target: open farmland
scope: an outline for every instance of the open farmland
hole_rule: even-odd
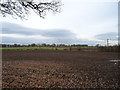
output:
[[[109,60],[113,60],[118,59],[118,53],[116,52],[107,52],[87,51],[76,51],[56,50],[3,50],[2,55],[2,63],[3,67],[2,70],[3,74],[2,78],[3,80],[2,82],[3,88],[118,88],[119,86],[119,63],[109,62]]]
[[[89,46],[86,47],[68,47],[70,46],[64,47],[50,47],[46,46],[48,47],[0,47],[0,50],[66,50],[64,49],[69,50],[71,49],[72,50],[85,49],[97,49],[97,47],[93,46],[95,47],[91,46],[87,47]]]

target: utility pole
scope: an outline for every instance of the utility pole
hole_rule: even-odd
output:
[[[107,46],[109,46],[109,39],[107,39]]]

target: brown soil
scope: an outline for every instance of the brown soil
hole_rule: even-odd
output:
[[[109,62],[109,60],[118,59],[118,53],[108,52],[79,51],[67,51],[39,50],[3,50],[2,61],[2,67],[3,73],[2,77],[3,81],[2,82],[3,88],[117,88],[119,87],[118,70],[118,63]]]

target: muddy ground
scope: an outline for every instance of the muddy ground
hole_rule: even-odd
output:
[[[118,59],[118,53],[112,52],[105,52],[85,51],[66,51],[45,50],[3,50],[2,55],[2,78],[2,82],[3,88],[118,88],[119,86],[119,67],[118,63],[110,62],[109,61],[109,60]]]

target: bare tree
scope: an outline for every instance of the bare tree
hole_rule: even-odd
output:
[[[23,19],[33,11],[41,17],[44,18],[47,12],[48,11],[57,12],[61,11],[60,10],[61,3],[60,0],[54,0],[47,2],[48,0],[47,1],[43,0],[44,1],[40,0],[39,1],[39,2],[34,1],[36,0],[27,1],[29,0],[24,1],[26,0],[0,0],[0,14],[4,17],[6,17],[8,15],[12,15],[14,17],[18,17],[22,19]]]

